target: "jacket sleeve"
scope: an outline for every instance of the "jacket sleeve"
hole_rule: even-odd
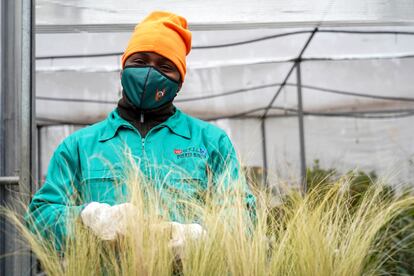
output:
[[[77,205],[77,191],[76,186],[79,180],[79,168],[76,147],[71,146],[66,139],[62,144],[60,144],[54,153],[50,162],[45,182],[41,188],[34,196],[25,215],[25,221],[31,231],[51,241],[54,241],[56,249],[61,250],[68,235],[68,224],[78,217],[84,205]]]
[[[228,136],[225,134],[220,137],[219,142],[218,150],[215,154],[212,159],[212,173],[213,183],[217,184],[218,182],[225,189],[230,188],[229,185],[233,185],[237,184],[242,185],[242,190],[244,194],[246,204],[250,211],[251,215],[255,218],[256,200],[249,187],[245,176],[242,172],[240,166],[235,150]]]

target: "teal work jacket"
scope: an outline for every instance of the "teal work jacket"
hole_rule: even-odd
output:
[[[114,109],[105,120],[77,131],[68,137],[58,146],[51,159],[45,182],[41,188],[34,196],[29,206],[26,218],[37,230],[46,235],[50,232],[60,243],[66,234],[66,225],[69,213],[77,217],[87,203],[95,201],[112,205],[125,201],[113,189],[115,181],[122,181],[122,174],[125,170],[125,152],[129,152],[144,176],[157,186],[168,186],[184,194],[191,195],[206,189],[208,184],[208,170],[213,177],[213,183],[228,169],[231,177],[235,178],[239,177],[239,165],[232,143],[224,131],[211,124],[192,117],[177,109],[175,114],[162,123],[152,128],[143,139],[140,134],[129,122],[120,117],[118,110]],[[246,189],[246,203],[253,206],[255,201],[254,196]]]

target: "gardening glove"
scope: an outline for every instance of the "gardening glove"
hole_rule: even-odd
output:
[[[81,218],[84,225],[92,229],[92,230],[97,236],[103,240],[114,240],[118,234],[125,235],[127,230],[128,218],[132,216],[136,210],[136,207],[129,203],[125,203],[117,205],[111,206],[105,203],[91,202],[84,209],[81,213]]]
[[[207,232],[203,229],[201,225],[195,223],[191,224],[183,224],[175,222],[170,222],[171,232],[171,239],[169,245],[172,248],[176,255],[182,259],[186,243],[189,241],[195,241],[206,237]]]

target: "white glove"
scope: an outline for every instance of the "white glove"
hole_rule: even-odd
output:
[[[171,239],[169,245],[180,258],[182,258],[184,252],[185,246],[188,241],[195,241],[206,237],[207,232],[203,229],[201,225],[195,223],[191,224],[183,224],[175,222],[169,222],[171,229]]]
[[[125,203],[117,205],[111,206],[105,203],[91,202],[83,209],[80,215],[82,220],[83,224],[91,228],[96,235],[103,240],[114,240],[118,234],[125,235],[127,231],[128,218],[131,217],[136,210],[136,207],[129,203]]]

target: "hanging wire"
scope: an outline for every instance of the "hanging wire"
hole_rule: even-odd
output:
[[[36,100],[52,101],[59,102],[72,102],[77,103],[75,102],[82,103],[88,103],[107,104],[115,104],[119,101],[112,101],[93,99],[88,99],[70,98],[64,98],[58,97],[60,98],[55,97],[41,96],[36,96]]]
[[[327,29],[323,29],[318,32],[325,33],[337,33],[354,34],[358,34],[377,35],[414,35],[414,32],[406,31],[366,31],[360,30],[362,31],[352,30],[343,30]]]
[[[339,112],[317,112],[303,111],[303,115],[307,116],[328,117],[343,117],[348,118],[371,119],[394,119],[401,118],[410,117],[414,116],[414,109],[399,109],[397,110],[375,110],[361,111]],[[208,118],[205,120],[212,121],[223,119],[232,119],[243,118],[260,119],[261,116],[251,116],[250,114],[262,111],[268,107],[257,108],[248,110],[247,111],[235,114]],[[270,118],[297,117],[298,110],[293,108],[277,107],[274,106],[269,109],[274,110],[288,112],[284,114],[268,114],[267,117]]]
[[[221,44],[211,45],[193,46],[191,50],[208,49],[214,49],[221,48],[238,46],[269,40],[290,36],[301,34],[312,33],[314,30],[305,30],[303,31],[288,32],[274,35],[265,36],[253,39],[246,40]],[[414,35],[414,32],[400,31],[361,31],[339,30],[326,29],[322,30],[318,29],[318,32],[323,33],[336,33],[355,34],[378,35],[407,35],[409,36]],[[121,56],[124,52],[111,52],[107,53],[80,54],[72,55],[60,55],[40,56],[36,57],[36,60],[55,59],[61,59],[84,58],[111,57],[112,56]]]
[[[281,83],[270,83],[272,84],[262,85],[256,86],[248,88],[234,90],[218,94],[214,94],[203,96],[179,99],[175,100],[175,102],[183,102],[196,101],[210,99],[215,98],[232,95],[242,93],[250,92],[256,90],[263,89],[280,86],[283,84]]]
[[[394,109],[392,110],[377,110],[334,112],[325,112],[303,111],[303,116],[330,117],[354,118],[363,119],[394,119],[412,117],[414,116],[414,109]],[[260,119],[262,115],[251,115],[265,110],[266,106],[257,108],[251,109],[246,111],[230,115],[216,116],[218,117],[203,118],[207,121],[214,121],[224,119],[241,119],[245,118],[250,119]],[[38,125],[49,125],[47,126],[56,125],[73,125],[86,126],[87,124],[65,120],[52,119],[43,117],[37,117],[36,119]],[[294,108],[289,108],[277,106],[272,106],[270,110],[284,111],[284,114],[268,114],[267,118],[276,118],[297,117],[298,110]]]
[[[376,94],[367,94],[349,91],[333,89],[315,86],[307,85],[302,85],[302,87],[311,90],[328,93],[338,94],[346,96],[350,96],[380,100],[398,101],[405,102],[414,102],[414,98],[406,97],[396,97],[384,96]],[[284,83],[270,83],[270,84],[248,87],[250,88],[232,90],[225,92],[221,93],[202,96],[192,97],[180,99],[176,99],[175,102],[185,102],[200,101],[210,99],[223,97],[232,95],[245,93],[257,90],[269,88],[278,87]],[[116,104],[118,101],[114,101],[91,99],[68,98],[56,97],[40,96],[36,96],[37,100],[53,101],[62,102],[80,102],[87,103],[110,104]],[[298,85],[294,83],[285,83],[285,86],[295,87]],[[304,90],[305,92],[308,90]]]
[[[371,94],[368,94],[353,92],[341,90],[333,89],[331,89],[320,87],[308,85],[302,85],[303,88],[305,88],[313,90],[317,90],[317,91],[330,93],[343,95],[348,96],[353,96],[365,98],[369,98],[379,100],[399,101],[406,102],[414,102],[414,98],[406,97],[394,97]],[[298,85],[291,83],[289,83],[285,85],[292,86],[296,86]]]

